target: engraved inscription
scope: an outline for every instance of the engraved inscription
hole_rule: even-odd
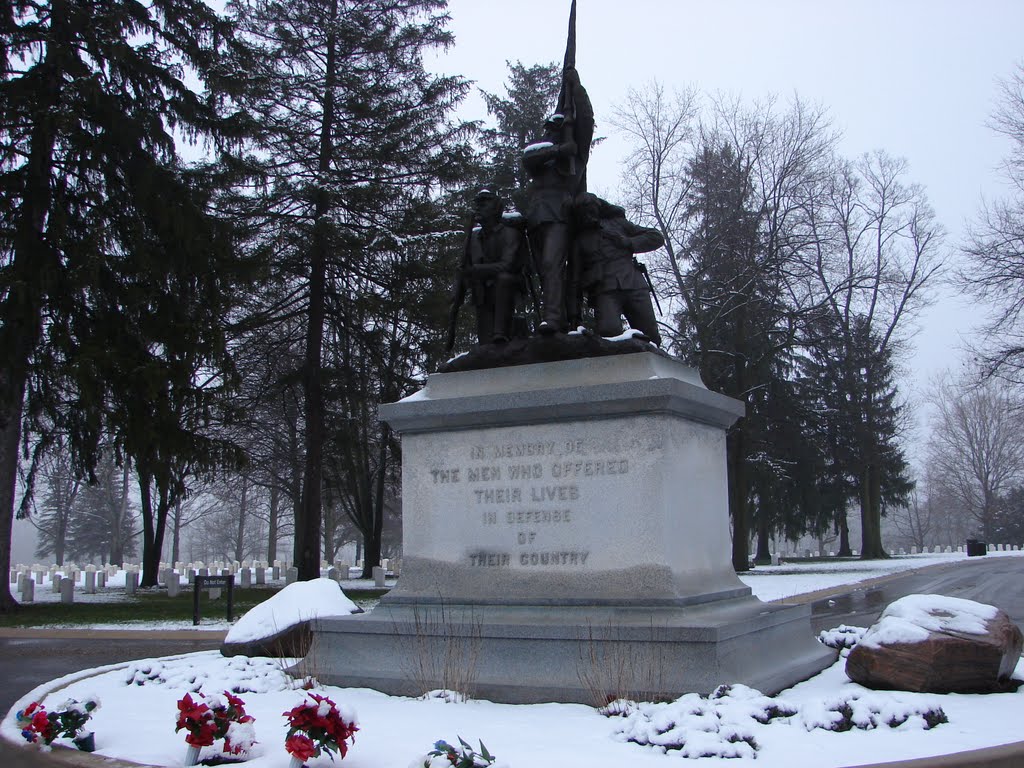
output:
[[[479,566],[486,567],[508,567],[511,563],[511,555],[507,553],[479,552],[469,554],[470,561],[470,565],[475,567]]]
[[[487,539],[495,547],[467,552],[466,557],[470,567],[569,570],[587,568],[591,552],[586,546],[587,503],[595,503],[618,478],[636,471],[635,456],[643,449],[639,440],[616,436],[609,442],[575,438],[552,441],[531,441],[467,445],[465,465],[431,468],[429,474],[431,485],[463,486],[444,491],[446,499],[479,509],[479,531],[490,530]]]

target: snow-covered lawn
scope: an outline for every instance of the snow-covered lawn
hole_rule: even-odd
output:
[[[535,766],[605,768],[677,765],[684,752],[636,743],[686,742],[688,752],[747,755],[737,759],[705,758],[698,765],[754,765],[764,768],[824,768],[931,755],[1015,741],[1021,737],[1020,724],[1024,715],[1024,692],[982,695],[930,695],[872,692],[847,680],[841,660],[823,673],[767,701],[740,685],[710,701],[692,694],[668,704],[644,705],[627,717],[606,717],[591,707],[570,704],[506,705],[474,700],[460,703],[392,697],[367,689],[340,689],[327,686],[315,690],[358,714],[359,731],[343,765],[352,768],[406,767],[414,765],[440,738],[456,744],[459,736],[476,746],[479,739],[508,768]],[[68,698],[98,697],[102,703],[90,722],[99,754],[157,765],[181,766],[185,751],[184,733],[174,733],[177,700],[187,691],[236,691],[255,720],[256,744],[245,766],[253,768],[285,768],[290,760],[283,748],[286,726],[282,713],[303,701],[304,691],[294,689],[278,663],[265,659],[223,658],[215,651],[134,663],[81,679],[66,679],[67,685],[43,699],[51,708]],[[844,704],[852,714],[853,728],[842,733],[826,729],[841,721]],[[2,725],[5,738],[20,739],[11,711]],[[941,710],[948,721],[929,729],[923,715]],[[786,714],[765,724],[759,721],[773,704]],[[311,768],[330,766],[327,756],[308,761]],[[15,708],[24,707],[44,690],[25,696]],[[220,746],[204,748],[203,757],[216,755]],[[894,729],[886,723],[906,720]]]
[[[824,768],[905,759],[1013,742],[1024,738],[1024,692],[985,695],[929,695],[869,691],[846,678],[843,659],[815,677],[769,699],[741,685],[722,690],[717,697],[704,698],[691,694],[666,704],[626,706],[626,716],[608,717],[588,706],[563,704],[507,705],[475,700],[455,704],[438,698],[416,699],[393,697],[365,689],[342,689],[326,686],[315,689],[358,715],[359,731],[342,765],[351,768],[401,768],[418,765],[439,738],[455,744],[460,736],[475,747],[480,739],[507,768],[579,766],[610,768],[677,765],[685,754],[739,755],[703,758],[699,764],[791,768]],[[254,716],[257,742],[245,766],[253,768],[286,768],[290,760],[283,748],[286,726],[283,714],[306,696],[283,672],[281,663],[266,659],[224,658],[214,651],[110,667],[96,674],[77,674],[28,693],[2,722],[3,736],[19,740],[13,713],[41,695],[51,708],[68,698],[98,697],[102,703],[88,727],[95,732],[98,754],[159,765],[180,766],[185,754],[184,733],[174,733],[177,701],[187,692],[236,692],[245,702],[246,711]],[[879,564],[841,563],[759,568],[743,578],[762,599],[774,599],[964,557],[954,554],[899,558]],[[309,760],[310,768],[324,768],[332,762],[325,756]],[[215,755],[220,746],[204,748],[203,758]],[[1016,676],[1024,679],[1024,664],[1018,664]]]

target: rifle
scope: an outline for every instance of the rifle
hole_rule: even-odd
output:
[[[464,301],[467,288],[467,270],[471,262],[471,240],[474,223],[472,215],[467,226],[465,241],[463,259],[456,273],[456,281],[451,302],[445,348],[446,353],[451,353],[454,347],[459,311]]]
[[[662,311],[646,265],[642,263],[634,257],[634,264],[643,275],[653,299],[659,315],[661,315]]]

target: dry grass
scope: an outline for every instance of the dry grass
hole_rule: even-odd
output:
[[[597,638],[593,626],[588,624],[587,637],[580,639],[577,672],[581,684],[587,692],[594,706],[604,714],[610,716],[626,714],[627,702],[673,700],[673,696],[665,690],[664,679],[665,666],[664,643],[654,642],[655,632],[651,624],[648,640],[622,640],[622,629],[609,623],[607,631]]]
[[[402,654],[404,675],[423,695],[439,690],[463,699],[472,697],[477,677],[481,640],[481,620],[471,608],[463,608],[458,611],[442,602],[437,609],[414,608],[412,632],[401,632],[396,624],[395,631],[405,647]]]

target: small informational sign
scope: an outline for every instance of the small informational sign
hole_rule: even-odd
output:
[[[226,588],[227,592],[226,609],[226,617],[228,622],[233,621],[233,599],[234,575],[223,575],[219,576],[196,576],[194,582],[193,613],[193,626],[199,625],[201,617],[200,608],[200,595],[203,590],[218,590]]]

